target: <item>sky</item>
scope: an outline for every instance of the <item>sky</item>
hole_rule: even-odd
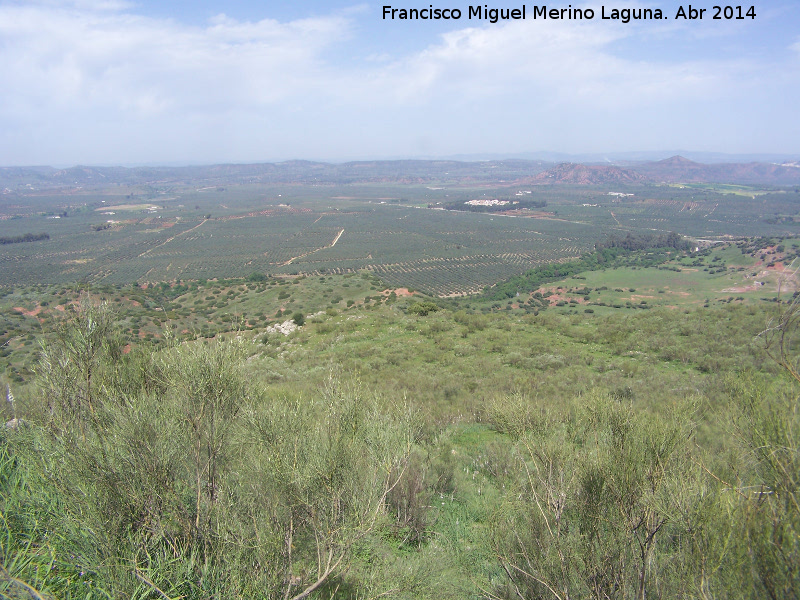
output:
[[[684,149],[701,152],[786,154],[800,158],[800,1],[762,0],[754,6],[755,18],[713,20],[713,3],[691,3],[692,8],[707,8],[702,19],[675,19],[680,2],[567,2],[546,7],[594,9],[595,19],[533,19],[534,4],[526,4],[526,19],[492,22],[467,18],[468,1],[383,0],[394,8],[460,8],[461,20],[384,20],[382,3],[338,0],[293,2],[259,0],[0,0],[0,165],[107,165],[245,163],[299,159],[334,161],[497,154],[518,155],[542,151],[576,154]],[[607,15],[614,9],[660,9],[666,18],[627,22],[601,18],[602,5]],[[515,9],[523,3],[484,1],[488,8]]]

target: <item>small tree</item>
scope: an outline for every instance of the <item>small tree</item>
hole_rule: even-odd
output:
[[[71,315],[58,324],[53,335],[41,342],[40,358],[36,370],[51,424],[62,431],[76,424],[80,427],[85,438],[85,423],[96,423],[98,402],[102,402],[98,394],[98,375],[118,363],[122,353],[122,341],[115,328],[113,314],[107,303],[96,304],[86,295],[75,308]]]
[[[261,272],[253,272],[247,277],[247,281],[254,282],[263,282],[267,280],[267,276]]]
[[[408,309],[408,313],[417,315],[423,317],[427,316],[429,313],[438,311],[440,307],[434,303],[429,301],[425,301],[423,302],[416,302],[409,305]]]
[[[354,546],[375,529],[384,513],[387,496],[397,486],[405,471],[418,431],[415,415],[402,409],[387,413],[378,409],[376,402],[355,385],[344,385],[332,376],[322,395],[313,398],[279,397],[263,404],[250,416],[253,438],[257,448],[249,478],[253,483],[250,499],[239,504],[246,514],[241,520],[260,524],[256,536],[262,539],[283,540],[282,546],[272,560],[281,597],[297,600],[307,597],[331,579],[347,570]]]
[[[495,521],[494,544],[502,568],[506,572],[512,595],[522,598],[635,598],[644,600],[647,592],[661,596],[677,588],[664,588],[668,578],[659,576],[659,567],[672,548],[660,540],[679,533],[661,534],[670,523],[669,491],[682,472],[680,447],[688,439],[688,421],[677,416],[664,419],[634,413],[631,407],[595,392],[584,414],[531,418],[524,414],[510,418],[503,409],[502,425],[519,435],[517,450],[519,480]],[[520,401],[511,401],[504,408],[520,407]]]

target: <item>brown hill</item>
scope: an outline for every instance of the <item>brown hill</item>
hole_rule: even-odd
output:
[[[769,163],[735,163],[705,164],[698,163],[679,156],[675,156],[664,160],[638,165],[631,169],[653,181],[681,182],[728,183],[778,185],[793,185],[800,184],[800,170],[789,163],[785,165]]]
[[[647,181],[645,176],[634,171],[613,166],[599,165],[588,165],[572,163],[561,163],[555,167],[539,174],[532,181],[539,183],[563,183],[584,185],[620,183],[632,183]]]

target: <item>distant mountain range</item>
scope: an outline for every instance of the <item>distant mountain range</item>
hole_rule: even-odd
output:
[[[620,165],[513,159],[486,161],[423,160],[361,161],[336,164],[306,161],[292,161],[273,163],[172,167],[103,167],[77,166],[66,169],[47,167],[0,167],[0,193],[59,188],[86,188],[139,185],[167,186],[176,185],[218,186],[254,183],[318,183],[397,182],[401,183],[466,182],[508,183],[518,181],[533,184],[559,183],[577,185],[697,182],[784,186],[800,184],[800,161],[787,161],[780,164],[767,162],[723,163],[703,164],[677,155],[663,160]]]
[[[692,161],[681,156],[674,156],[667,159],[622,167],[617,166],[570,163],[561,163],[536,175],[532,181],[542,183],[588,184],[627,183],[724,183],[783,186],[800,184],[800,162],[789,162],[778,164],[761,162],[704,164]]]
[[[733,154],[714,152],[701,152],[685,150],[675,150],[671,151],[649,151],[573,154],[541,151],[512,154],[463,154],[435,158],[472,162],[477,161],[519,159],[542,161],[554,163],[569,162],[587,164],[608,164],[620,166],[659,161],[672,156],[681,156],[696,162],[707,164],[726,163],[745,163],[756,162],[781,163],[797,159],[798,155],[766,153]]]

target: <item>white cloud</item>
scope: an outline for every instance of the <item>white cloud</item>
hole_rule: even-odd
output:
[[[284,24],[269,20],[244,24],[220,15],[204,28],[184,26],[169,20],[159,20],[118,12],[103,13],[62,8],[46,9],[40,6],[6,6],[0,8],[0,35],[4,41],[0,50],[0,78],[16,92],[2,100],[5,110],[28,112],[68,106],[81,110],[96,108],[117,110],[135,117],[166,111],[218,110],[222,106],[269,104],[313,87],[315,76],[320,69],[319,57],[325,48],[346,35],[347,22],[341,18],[309,19]]]
[[[72,8],[81,10],[98,11],[119,11],[129,9],[135,7],[135,3],[125,0],[25,0],[22,2],[10,3],[25,6],[36,6],[50,8]]]
[[[357,41],[357,20],[375,18],[363,5],[329,16],[285,22],[237,20],[220,13],[203,27],[133,14],[128,3],[111,0],[42,0],[0,5],[0,136],[0,163],[112,161],[123,162],[166,160],[257,160],[269,157],[333,157],[347,155],[453,152],[545,149],[575,151],[591,150],[591,136],[609,149],[635,149],[668,145],[700,147],[693,139],[729,145],[738,130],[721,122],[744,116],[752,120],[757,108],[777,92],[798,91],[797,75],[778,66],[719,56],[683,58],[639,56],[628,48],[653,34],[685,43],[692,37],[670,22],[630,24],[530,20],[455,30],[417,44],[419,49],[400,56],[389,45],[356,59],[341,59]],[[790,47],[800,53],[800,40]]]
[[[617,56],[614,52],[616,43],[631,35],[629,28],[596,22],[578,25],[568,22],[521,21],[502,26],[463,29],[445,34],[439,42],[411,56],[396,60],[351,83],[364,94],[394,105],[421,105],[440,101],[442,96],[451,96],[469,102],[479,99],[494,98],[526,94],[540,102],[555,106],[628,107],[651,103],[665,103],[675,99],[698,99],[722,95],[732,84],[741,87],[743,72],[756,70],[756,66],[737,61],[695,61],[655,63]]]

